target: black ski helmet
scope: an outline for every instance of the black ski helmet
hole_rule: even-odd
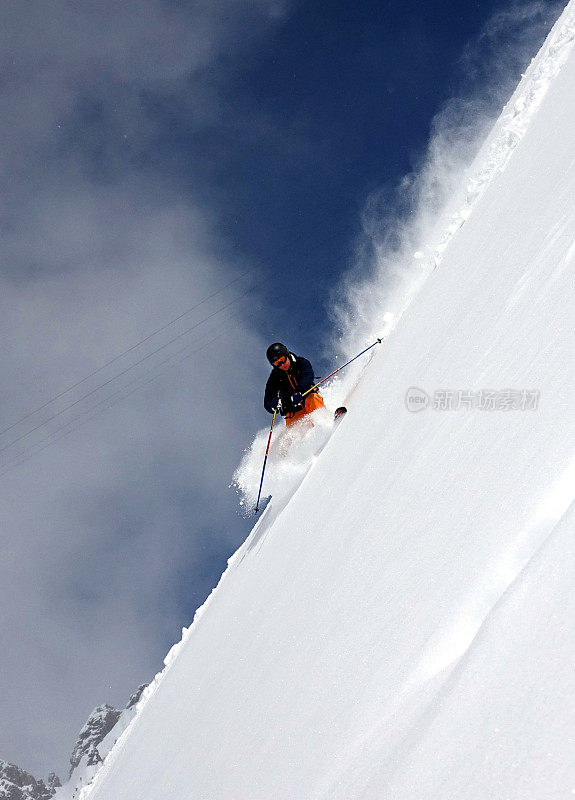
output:
[[[276,361],[282,356],[289,357],[289,352],[286,346],[282,343],[276,342],[269,346],[266,352],[266,356],[270,364],[273,366]]]

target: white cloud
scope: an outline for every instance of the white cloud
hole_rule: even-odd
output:
[[[31,2],[6,4],[0,13],[0,114],[7,121],[0,136],[0,167],[4,187],[0,213],[1,327],[3,346],[0,356],[0,429],[8,426],[222,286],[248,267],[223,256],[225,244],[215,240],[212,211],[199,205],[192,190],[184,197],[170,176],[142,163],[164,121],[144,101],[150,94],[187,109],[194,125],[215,124],[221,111],[218,90],[226,75],[219,59],[240,55],[284,17],[286,3],[228,1],[179,7],[150,0],[119,3]],[[260,385],[266,367],[252,357],[264,349],[247,314],[257,311],[257,291],[127,374],[119,383],[145,379],[175,350],[209,345],[62,440],[32,455],[31,450],[53,431],[90,412],[105,394],[96,393],[28,437],[30,430],[126,366],[193,325],[241,293],[248,282],[238,282],[111,367],[0,437],[0,503],[3,555],[0,565],[0,634],[3,686],[0,696],[0,756],[38,773],[61,769],[86,714],[99,702],[122,703],[141,680],[151,678],[178,623],[188,623],[194,608],[182,619],[174,587],[183,571],[202,584],[193,567],[235,545],[241,532],[227,485],[260,405]],[[97,124],[84,127],[78,107],[91,101],[100,116]]]

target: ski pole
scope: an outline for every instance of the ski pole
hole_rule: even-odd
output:
[[[274,426],[277,413],[277,407],[274,411],[271,424],[263,465],[261,479],[259,489],[258,496],[255,509],[254,514],[257,514],[259,510],[259,505],[267,460]]]
[[[371,349],[378,344],[382,344],[383,338],[378,338],[378,339],[347,362],[339,367],[317,383],[308,389],[306,392],[302,393],[302,397],[304,397],[326,381],[341,370],[350,364],[362,355]]]

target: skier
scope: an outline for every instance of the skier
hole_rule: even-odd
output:
[[[297,356],[290,352],[285,345],[278,342],[270,345],[267,350],[266,355],[269,362],[273,368],[266,385],[264,399],[264,406],[269,413],[279,412],[285,419],[286,425],[290,426],[305,416],[319,408],[324,408],[323,399],[316,388],[303,396],[315,383],[314,373],[311,363],[301,356]]]

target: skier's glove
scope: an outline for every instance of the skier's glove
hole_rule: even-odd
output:
[[[279,396],[272,401],[271,406],[272,410],[276,412],[281,412],[282,405]]]
[[[291,400],[292,404],[296,407],[303,405],[303,398],[302,393],[298,392],[297,392],[293,394],[292,393]]]

